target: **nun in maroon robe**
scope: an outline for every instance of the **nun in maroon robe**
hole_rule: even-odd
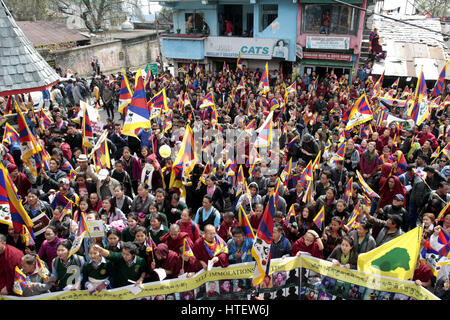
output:
[[[150,281],[156,281],[160,280],[157,275],[154,271],[155,268],[161,268],[165,270],[167,275],[166,279],[170,279],[177,278],[181,267],[181,261],[180,256],[175,252],[169,249],[166,243],[160,243],[154,250],[153,254],[148,254],[147,261],[151,271],[150,276]],[[155,264],[153,269],[153,256],[155,259]]]

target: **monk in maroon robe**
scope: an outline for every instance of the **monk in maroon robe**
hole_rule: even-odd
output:
[[[175,252],[169,249],[166,243],[160,243],[154,250],[154,254],[149,254],[147,260],[149,266],[151,271],[150,277],[151,281],[156,281],[160,280],[154,271],[157,268],[161,268],[165,270],[167,275],[166,279],[170,279],[177,278],[181,267],[181,261],[180,256]],[[155,260],[152,260],[154,256]]]
[[[21,269],[21,259],[24,255],[23,252],[12,246],[6,244],[6,238],[4,235],[0,235],[0,294],[3,295],[12,294],[12,290],[14,281],[14,275],[15,267],[17,266]]]
[[[212,260],[214,264],[212,265],[215,267],[226,267],[229,265],[228,254],[228,249],[225,242],[217,235],[215,227],[209,224],[204,227],[204,235],[195,241],[193,248],[193,252],[195,256],[200,262],[205,270],[207,269],[208,261]]]
[[[190,238],[188,234],[188,233],[180,231],[180,226],[177,224],[172,224],[170,227],[169,232],[164,235],[160,238],[161,243],[166,243],[169,249],[175,252],[179,255],[181,255],[181,250],[183,246],[184,242],[185,237],[186,238],[190,247],[192,248],[193,244],[193,242]]]

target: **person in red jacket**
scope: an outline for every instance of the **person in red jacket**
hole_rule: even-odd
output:
[[[21,267],[21,260],[23,256],[23,252],[12,246],[6,244],[6,236],[0,233],[0,295],[5,295],[12,294],[12,290],[14,281],[14,271],[16,266]]]
[[[192,248],[193,244],[193,242],[190,238],[188,233],[180,231],[180,226],[177,224],[171,224],[169,230],[169,232],[164,235],[160,238],[161,243],[166,243],[169,249],[175,252],[180,255],[181,255],[181,250],[179,250],[183,247],[184,241],[185,237],[186,238],[191,248]]]
[[[418,137],[420,145],[423,145],[427,139],[432,141],[432,148],[435,149],[437,148],[439,144],[434,134],[432,133],[430,128],[429,125],[424,125],[422,131],[421,130],[418,134]]]
[[[234,216],[234,212],[225,212],[223,216],[223,220],[218,229],[218,234],[225,242],[229,242],[227,241],[232,238],[232,234],[231,231],[234,227],[239,226],[239,224],[237,220]]]
[[[70,145],[67,143],[63,141],[65,140],[61,137],[55,137],[53,140],[55,148],[60,149],[62,152],[65,159],[70,161],[72,158],[72,153]]]
[[[206,271],[208,265],[208,261],[211,260],[214,267],[221,267],[225,268],[229,265],[228,254],[228,249],[227,245],[222,238],[219,237],[216,232],[216,229],[213,225],[209,224],[205,226],[203,236],[196,240],[192,249],[194,254],[201,264]]]
[[[14,164],[11,163],[7,165],[7,169],[9,174],[15,185],[16,186],[18,195],[24,200],[27,195],[28,191],[32,188],[32,184],[30,181],[24,173],[18,171],[18,167]]]

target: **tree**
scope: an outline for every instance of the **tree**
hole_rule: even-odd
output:
[[[440,17],[445,16],[448,14],[450,10],[449,5],[450,5],[450,1],[446,0],[416,0],[415,2],[415,6],[418,11],[417,13],[419,14],[423,14],[428,13],[433,17]]]
[[[160,11],[155,13],[155,15],[157,14],[158,23],[165,24],[172,24],[173,22],[173,10],[170,8],[166,7],[162,7]]]
[[[125,20],[126,16],[122,9],[122,4],[128,1],[123,0],[47,0],[51,8],[57,12],[80,17],[84,22],[87,29],[91,32],[97,32],[104,29],[108,24],[113,25],[120,25]]]
[[[4,0],[5,3],[8,9],[16,20],[22,21],[39,20],[45,20],[50,17],[46,9],[46,0]]]

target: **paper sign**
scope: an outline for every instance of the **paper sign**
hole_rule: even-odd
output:
[[[165,269],[159,268],[157,268],[153,270],[157,273],[157,274],[159,278],[160,281],[164,280],[167,276]]]
[[[33,231],[35,236],[37,236],[43,233],[46,229],[50,222],[50,220],[46,214],[44,213],[42,213],[32,219],[33,224]]]
[[[103,237],[104,235],[104,225],[102,220],[95,220],[91,221],[86,221],[86,223],[89,229],[89,232],[85,235],[89,238],[96,238]]]

